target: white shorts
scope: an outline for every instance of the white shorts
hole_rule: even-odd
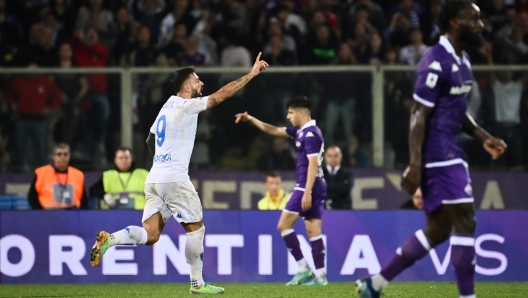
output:
[[[201,202],[195,189],[190,180],[166,183],[145,183],[145,205],[142,220],[144,222],[157,212],[161,213],[164,223],[167,222],[171,215],[180,223],[193,223],[201,221],[203,217]]]

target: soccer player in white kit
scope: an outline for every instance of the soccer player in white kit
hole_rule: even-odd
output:
[[[247,75],[228,84],[209,96],[202,97],[203,84],[192,67],[181,69],[172,74],[170,80],[176,95],[169,98],[160,111],[150,131],[147,142],[150,151],[154,154],[152,167],[145,182],[145,193],[146,201],[142,219],[143,227],[135,226],[129,226],[122,230],[111,234],[105,231],[101,231],[97,234],[96,241],[91,251],[90,257],[92,266],[98,266],[106,250],[115,245],[152,245],[157,242],[168,219],[172,216],[182,225],[187,234],[185,249],[185,256],[191,267],[190,277],[191,281],[190,294],[220,294],[224,292],[223,288],[204,283],[202,276],[204,247],[203,242],[205,230],[202,218],[202,207],[197,193],[189,178],[188,168],[196,134],[198,113],[213,107],[234,95],[237,91],[241,89],[252,79],[269,66],[266,62],[260,59],[260,52],[252,69]]]

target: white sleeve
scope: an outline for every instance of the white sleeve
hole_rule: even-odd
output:
[[[150,133],[154,134],[155,136],[156,132],[156,122],[155,120],[150,129]]]
[[[207,109],[207,104],[209,96],[204,96],[206,97],[191,98],[193,99],[186,100],[183,106],[184,113],[188,115],[196,114],[201,112]]]

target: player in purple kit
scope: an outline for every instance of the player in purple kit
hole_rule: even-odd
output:
[[[325,246],[321,235],[322,217],[327,190],[321,166],[324,149],[324,143],[321,131],[316,125],[315,120],[312,120],[310,115],[311,103],[305,96],[297,96],[288,103],[288,118],[293,126],[288,128],[272,126],[257,119],[246,112],[237,114],[235,122],[248,121],[264,132],[268,134],[280,137],[293,137],[295,141],[298,156],[296,170],[297,181],[290,199],[283,210],[278,225],[278,229],[285,242],[287,247],[299,265],[299,271],[287,285],[328,285],[325,270]],[[293,227],[294,223],[301,217],[304,219],[307,233],[312,247],[312,255],[316,271],[314,278],[312,272],[307,265],[302,254],[299,241]]]
[[[503,141],[492,136],[476,124],[466,112],[473,79],[468,54],[463,50],[484,44],[481,34],[484,24],[480,21],[480,9],[468,0],[446,1],[442,8],[439,18],[439,26],[443,33],[438,44],[431,48],[423,57],[417,67],[414,97],[415,101],[411,112],[409,142],[410,148],[410,164],[404,173],[402,187],[411,194],[420,186],[423,193],[423,202],[427,218],[426,227],[418,231],[396,250],[396,255],[378,274],[368,278],[356,281],[357,291],[362,298],[378,298],[388,283],[404,270],[428,254],[428,251],[450,238],[451,247],[451,261],[454,266],[460,297],[469,298],[475,297],[474,286],[475,261],[474,236],[476,225],[471,184],[465,155],[459,142],[458,135],[461,130],[482,142],[485,149],[495,160],[506,150],[506,145]]]

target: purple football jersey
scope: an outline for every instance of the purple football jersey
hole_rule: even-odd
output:
[[[321,130],[316,125],[315,120],[311,120],[301,128],[291,127],[287,127],[286,130],[287,134],[294,138],[297,152],[296,175],[296,185],[294,189],[304,191],[307,179],[308,161],[308,157],[313,156],[317,156],[319,160],[319,166],[318,170],[312,191],[311,193],[326,194],[326,184],[324,180],[321,165],[323,157],[324,147],[324,142]]]
[[[466,112],[468,104],[468,95],[471,90],[473,77],[469,57],[464,51],[462,59],[457,56],[447,37],[441,36],[439,43],[431,48],[422,58],[417,67],[414,94],[414,99],[426,106],[433,108],[427,127],[423,148],[423,162],[426,167],[430,164],[442,162],[453,163],[460,163],[466,160],[466,156],[462,148],[458,137]]]

